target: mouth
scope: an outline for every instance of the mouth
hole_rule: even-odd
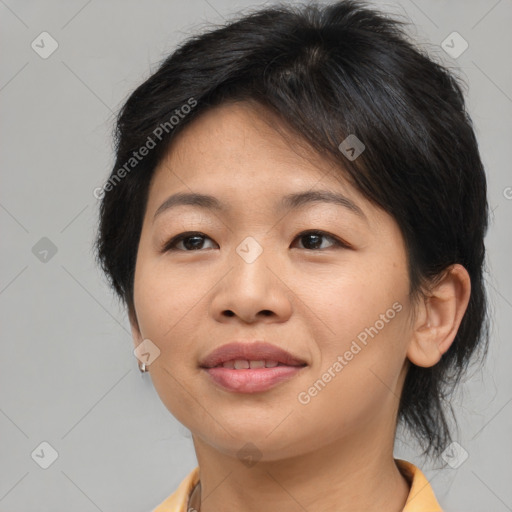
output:
[[[200,363],[200,367],[209,375],[211,381],[225,390],[241,393],[254,393],[266,391],[291,378],[297,374],[308,365],[305,361],[276,346],[263,342],[245,343],[241,342],[235,342],[220,347],[212,352]]]
[[[211,368],[226,368],[238,370],[250,369],[271,368],[281,366],[285,366],[289,367],[294,366],[305,366],[301,364],[291,365],[287,364],[274,360],[253,360],[237,359],[233,359],[216,365]]]
[[[200,362],[200,367],[205,368],[212,368],[223,366],[234,369],[246,369],[251,368],[274,367],[279,365],[294,366],[304,366],[306,361],[275,345],[261,341],[248,342],[236,341],[221,346],[214,350]]]

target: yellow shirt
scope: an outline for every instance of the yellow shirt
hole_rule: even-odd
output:
[[[400,471],[410,483],[410,491],[404,508],[401,512],[443,512],[435,497],[433,490],[425,476],[420,469],[410,462],[400,459],[394,459]],[[199,467],[195,467],[181,483],[176,491],[163,502],[150,512],[187,512],[187,505],[189,496],[199,479]]]

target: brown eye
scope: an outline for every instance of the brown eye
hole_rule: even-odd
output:
[[[325,232],[316,230],[311,230],[299,234],[295,239],[304,240],[303,247],[298,247],[308,250],[319,250],[328,249],[332,247],[343,247],[348,248],[348,245],[343,242],[335,237]],[[322,247],[323,239],[331,241],[331,245]]]
[[[174,237],[169,241],[165,243],[162,252],[173,251],[179,251],[190,252],[200,250],[203,248],[205,239],[211,240],[209,237],[202,233],[198,232],[185,232],[187,233],[182,233]],[[182,248],[177,246],[182,243]]]

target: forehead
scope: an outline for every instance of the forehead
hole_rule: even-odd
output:
[[[164,189],[184,189],[200,187],[203,192],[218,193],[231,190],[243,193],[262,188],[267,195],[317,186],[337,191],[343,190],[345,194],[361,201],[365,200],[349,182],[343,169],[313,150],[304,140],[292,132],[277,116],[258,104],[246,102],[230,102],[210,108],[184,128],[173,140],[166,155],[155,171],[152,182],[152,191],[157,193]]]
[[[275,116],[254,104],[238,102],[219,105],[202,113],[175,136],[166,155],[156,169],[150,184],[148,200],[145,214],[146,222],[154,223],[157,218],[166,218],[166,215],[155,215],[171,197],[181,194],[196,194],[212,196],[224,206],[220,209],[198,207],[203,212],[215,212],[215,216],[226,215],[232,223],[246,219],[281,218],[290,205],[295,212],[300,211],[293,206],[295,200],[288,201],[286,197],[312,191],[320,190],[342,195],[362,211],[362,215],[348,213],[347,219],[374,234],[399,236],[399,229],[395,219],[383,209],[369,200],[351,184],[343,167],[321,156],[301,138],[292,132]],[[335,210],[332,201],[325,215],[337,217],[342,210]],[[327,201],[305,201],[306,207]],[[191,203],[197,207],[197,202],[194,198]],[[342,215],[350,211],[350,206]]]

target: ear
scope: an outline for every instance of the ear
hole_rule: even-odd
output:
[[[419,305],[411,339],[407,351],[407,357],[414,364],[421,367],[430,367],[436,364],[451,345],[456,335],[469,301],[471,290],[470,276],[465,268],[459,264],[455,264],[447,268],[440,280],[429,290],[429,294]]]

